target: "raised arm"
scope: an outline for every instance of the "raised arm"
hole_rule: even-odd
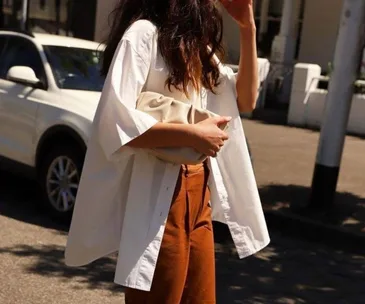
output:
[[[250,112],[254,109],[256,104],[258,87],[259,83],[258,74],[256,40],[256,29],[253,8],[253,0],[220,0],[227,11],[237,23],[240,29],[240,58],[237,79],[237,104],[240,112]]]

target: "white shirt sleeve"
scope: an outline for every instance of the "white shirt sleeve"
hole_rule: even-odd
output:
[[[138,96],[141,92],[147,80],[152,57],[153,37],[151,36],[144,47],[138,49],[143,51],[137,52],[131,41],[127,39],[123,40],[118,47],[117,52],[112,64],[106,81],[96,117],[100,118],[95,121],[96,125],[99,142],[108,160],[118,160],[114,156],[127,144],[132,140],[145,132],[158,122],[149,115],[143,112],[136,110],[136,103]]]
[[[236,87],[237,79],[237,73],[236,73],[229,67],[222,64],[220,64],[221,77],[220,75],[221,81],[220,90],[224,91],[226,90],[231,91],[235,99],[231,99],[230,102],[234,102],[237,106],[238,108],[237,101],[237,91]]]
[[[237,79],[237,74],[233,72],[231,68],[223,65],[221,62],[219,66],[220,70],[220,82],[216,90],[216,94],[211,93],[213,92],[208,91],[207,98],[207,109],[221,116],[230,116],[234,119],[237,118],[240,123],[240,117],[237,102],[237,91],[236,87]],[[229,126],[228,131],[234,123],[232,120],[229,124],[230,128]]]

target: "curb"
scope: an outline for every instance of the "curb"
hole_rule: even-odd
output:
[[[278,230],[287,236],[305,239],[309,241],[316,242],[330,246],[340,250],[345,250],[360,254],[365,254],[365,235],[360,233],[350,232],[345,229],[330,225],[321,223],[295,214],[285,214],[279,211],[265,211],[265,216],[269,230]]]

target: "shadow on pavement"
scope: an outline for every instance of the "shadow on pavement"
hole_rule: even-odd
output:
[[[252,115],[252,120],[259,121],[262,123],[272,125],[276,125],[287,126],[287,122],[288,110],[282,109],[255,109]]]
[[[312,211],[305,208],[309,200],[311,188],[307,187],[295,185],[271,185],[260,188],[260,194],[265,210],[281,211],[282,213],[295,214],[322,223],[345,229],[347,231],[365,235],[365,198],[354,195],[350,193],[338,192],[332,209],[327,212]]]
[[[217,250],[217,271],[218,303],[324,303],[359,303],[363,301],[364,292],[361,286],[365,277],[364,256],[352,256],[348,259],[343,252],[337,252],[324,248],[309,247],[307,243],[287,240],[283,241],[278,237],[273,238],[271,245],[263,251],[256,255],[240,261],[229,247],[222,251]]]
[[[56,277],[60,278],[62,280],[73,280],[78,284],[82,284],[74,288],[107,289],[113,292],[120,292],[121,290],[120,286],[113,284],[114,270],[113,271],[115,263],[114,258],[103,258],[92,264],[83,267],[75,268],[67,267],[64,263],[64,247],[53,245],[34,246],[22,245],[18,245],[11,248],[0,248],[0,256],[3,254],[11,254],[15,256],[19,259],[24,259],[35,258],[34,264],[25,269],[24,272],[33,273],[43,276]]]
[[[0,170],[0,215],[2,215],[20,221],[43,227],[57,230],[63,233],[68,230],[67,225],[49,216],[42,207],[40,201],[41,200],[38,186],[35,181],[25,178]]]
[[[365,296],[363,285],[365,278],[365,257],[331,249],[318,244],[313,244],[292,238],[287,238],[277,233],[272,233],[272,242],[268,248],[256,255],[243,260],[238,259],[233,246],[226,226],[215,223],[216,256],[217,268],[217,303],[227,304],[240,303],[265,303],[362,303]],[[69,268],[64,265],[64,247],[49,245],[38,245],[32,246],[18,245],[13,247],[0,248],[0,259],[4,255],[12,255],[20,259],[26,259],[32,261],[31,266],[25,266],[24,272],[33,273],[41,276],[57,278],[63,281],[72,281],[71,288],[105,289],[117,294],[123,291],[121,287],[113,283],[115,258],[104,258],[88,266],[77,268]],[[5,216],[29,223],[57,230],[64,234],[67,229],[65,225],[56,223],[39,209],[36,204],[38,195],[35,184],[26,180],[0,172],[0,180],[2,187],[0,194],[0,213]],[[272,185],[260,189],[261,194],[264,204],[273,208],[289,208],[292,201],[305,202],[309,192],[309,188],[292,185],[288,186]],[[348,211],[342,213],[339,219],[340,223],[352,213],[352,207],[364,208],[364,199],[345,193],[339,193],[336,204],[345,205]]]
[[[243,260],[239,260],[231,243],[224,241],[216,246],[218,303],[224,304],[243,303],[351,303],[363,303],[364,292],[363,285],[365,277],[365,257],[352,255],[339,251],[334,251],[321,246],[314,246],[307,243],[275,235],[271,245],[263,251],[256,255]],[[63,247],[49,245],[35,246],[18,246],[0,249],[0,255],[13,255],[20,259],[27,259],[34,262],[23,271],[47,277],[55,277],[72,283],[71,288],[105,289],[115,293],[123,292],[122,288],[113,283],[115,258],[104,258],[88,266],[77,268],[65,267],[63,259]],[[215,233],[222,234],[228,233],[223,226]],[[221,240],[226,239],[226,235],[222,235]]]
[[[274,184],[263,187],[259,189],[265,211],[279,211],[290,216],[292,214],[301,216],[312,220],[342,228],[351,232],[365,235],[365,198],[359,197],[350,193],[337,193],[336,197],[336,201],[331,212],[323,213],[311,212],[304,208],[309,200],[310,192],[310,188],[296,185],[278,185]],[[54,229],[63,234],[67,232],[69,224],[50,217],[41,206],[38,187],[34,181],[10,174],[0,170],[0,182],[1,186],[0,197],[0,214],[13,219],[47,228]]]

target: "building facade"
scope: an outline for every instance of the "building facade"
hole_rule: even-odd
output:
[[[344,0],[255,0],[255,13],[258,32],[258,45],[259,55],[275,61],[273,50],[275,37],[282,36],[294,41],[294,52],[291,52],[295,62],[312,63],[320,65],[323,70],[327,70],[330,62],[332,62],[336,43],[343,3]],[[236,62],[239,54],[238,31],[235,25],[229,17],[225,16],[226,33],[225,35],[231,60]],[[287,21],[287,26],[282,24]]]
[[[97,0],[28,0],[28,19],[27,26],[31,31],[48,33],[71,36],[92,40],[95,38]],[[23,0],[0,0],[0,27],[5,28],[18,28],[20,24],[22,5]]]
[[[343,0],[255,0],[255,17],[257,25],[258,44],[259,56],[269,58],[272,63],[278,63],[291,66],[293,62],[316,63],[326,70],[333,57]],[[99,41],[103,41],[107,35],[109,15],[118,0],[28,0],[29,5],[28,20],[28,25],[31,30],[37,32],[45,32]],[[0,27],[15,28],[19,25],[21,13],[22,0],[0,0]],[[239,53],[239,35],[237,26],[228,15],[224,12],[225,34],[225,42],[227,49],[227,60],[231,63],[238,63]]]

